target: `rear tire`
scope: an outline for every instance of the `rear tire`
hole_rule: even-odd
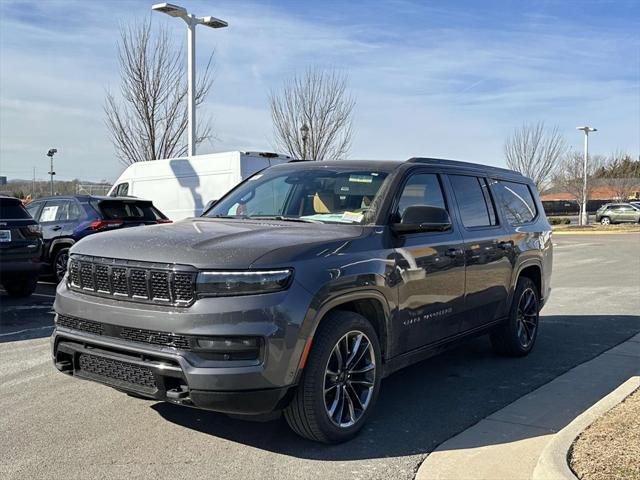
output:
[[[361,315],[347,311],[332,311],[324,318],[317,331],[299,384],[292,400],[283,413],[288,424],[297,434],[311,440],[326,443],[341,443],[354,437],[361,429],[373,409],[379,390],[382,371],[381,354],[377,335],[371,324]]]
[[[53,272],[56,278],[58,283],[62,281],[66,273],[68,260],[69,256],[69,247],[64,247],[56,252],[53,264]]]
[[[533,348],[537,337],[539,321],[539,293],[533,281],[527,277],[519,277],[513,297],[508,320],[491,333],[490,337],[493,348],[500,355],[515,357],[527,356]]]
[[[8,281],[3,281],[3,286],[9,296],[18,298],[31,296],[30,295],[36,290],[38,277],[37,275],[28,275],[24,276],[20,276]]]

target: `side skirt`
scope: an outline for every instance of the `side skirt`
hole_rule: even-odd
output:
[[[486,334],[498,325],[507,320],[507,316],[499,319],[475,329],[463,332],[434,343],[410,351],[387,360],[383,367],[383,378],[388,376],[395,372],[415,363],[419,362],[439,354],[471,338],[477,337]]]

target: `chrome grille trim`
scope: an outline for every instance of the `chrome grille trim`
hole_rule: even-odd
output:
[[[136,302],[183,307],[190,306],[196,300],[195,283],[197,271],[194,267],[170,264],[133,261],[100,257],[95,257],[75,254],[71,256],[69,261],[67,285],[71,290],[102,297]]]

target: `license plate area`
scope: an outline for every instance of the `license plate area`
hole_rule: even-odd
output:
[[[0,242],[4,243],[9,242],[11,242],[12,239],[11,230],[0,230]]]

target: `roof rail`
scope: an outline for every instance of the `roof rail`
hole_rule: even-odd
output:
[[[520,172],[504,168],[479,164],[468,162],[435,158],[421,157],[412,157],[406,162],[424,164],[436,166],[447,166],[457,168],[470,168],[491,172],[522,176]]]

